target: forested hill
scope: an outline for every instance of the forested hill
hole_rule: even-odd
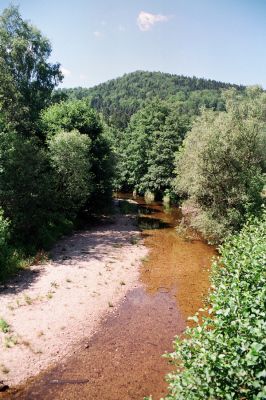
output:
[[[92,106],[98,111],[102,112],[109,121],[116,126],[122,128],[126,126],[131,116],[142,107],[145,102],[157,96],[162,99],[172,97],[176,100],[190,103],[187,108],[194,109],[200,105],[205,105],[209,107],[220,109],[224,107],[221,103],[221,90],[233,87],[241,91],[245,87],[232,84],[207,79],[157,72],[136,71],[132,73],[126,74],[119,78],[113,79],[89,89],[80,87],[68,89],[59,89],[57,93],[72,99],[81,99],[85,97],[90,97]]]

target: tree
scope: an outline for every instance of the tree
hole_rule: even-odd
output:
[[[26,135],[32,134],[37,128],[37,123],[41,109],[48,105],[51,94],[55,86],[62,81],[63,76],[58,63],[54,64],[49,63],[48,60],[51,53],[51,45],[47,38],[44,37],[39,30],[29,23],[23,20],[17,7],[12,6],[4,10],[0,18],[0,111],[4,115],[7,126],[14,128],[19,132]]]
[[[80,134],[78,131],[73,131],[69,132],[62,132],[58,133],[51,138],[48,143],[50,161],[55,173],[56,178],[57,204],[59,210],[70,215],[71,216],[81,209],[87,200],[90,194],[93,190],[90,170],[91,168],[90,152],[91,148],[91,141],[88,136]]]
[[[63,130],[68,132],[72,130],[78,130],[80,133],[88,135],[92,139],[101,134],[102,130],[102,126],[99,118],[94,110],[90,106],[87,100],[70,100],[51,105],[42,112],[41,119],[43,134],[49,138],[50,137]]]
[[[170,190],[172,182],[175,176],[174,169],[175,154],[182,142],[189,125],[189,119],[179,114],[178,110],[174,106],[168,106],[167,113],[164,123],[160,128],[160,129],[153,132],[152,137],[151,145],[147,153],[147,170],[145,174],[141,179],[140,187],[144,192],[149,191],[158,194],[163,194],[166,190]]]
[[[147,102],[157,97],[163,100],[173,97],[180,102],[180,110],[190,114],[198,114],[200,106],[205,105],[212,108],[223,110],[225,105],[221,99],[221,89],[234,87],[241,91],[245,87],[211,80],[201,79],[156,72],[137,71],[106,82],[89,89],[80,87],[65,89],[67,88],[59,89],[60,93],[65,93],[71,100],[75,99],[90,98],[91,105],[94,109],[103,114],[106,122],[113,127],[120,129],[126,129],[132,115],[144,107]]]
[[[88,158],[88,163],[90,164],[91,182],[93,189],[86,205],[89,208],[97,206],[101,202],[106,202],[111,195],[111,188],[113,173],[113,157],[108,139],[104,134],[102,124],[100,118],[90,106],[86,100],[72,100],[52,105],[42,113],[41,119],[43,134],[51,139],[57,133],[64,131],[68,131],[77,130],[80,134],[85,135],[90,139],[91,143],[90,150],[90,154]]]
[[[195,227],[202,231],[204,235],[215,241],[223,239],[227,234],[239,229],[245,221],[248,214],[256,212],[260,207],[262,201],[261,192],[263,187],[266,158],[266,120],[265,116],[266,98],[265,94],[260,88],[248,89],[244,95],[239,95],[233,90],[226,93],[226,112],[216,112],[208,110],[203,111],[202,115],[197,119],[185,140],[182,148],[177,156],[175,188],[177,193],[189,198],[198,211],[192,222]]]
[[[185,133],[188,128],[189,119],[179,114],[174,103],[157,99],[149,103],[132,117],[128,128],[125,133],[125,137],[122,143],[121,159],[119,168],[121,176],[121,185],[125,188],[137,189],[141,194],[149,190],[161,196],[165,190],[171,188],[171,182],[174,177],[174,155],[181,143]]]

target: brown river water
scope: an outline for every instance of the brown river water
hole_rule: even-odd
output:
[[[29,381],[25,387],[19,388],[7,394],[9,399],[48,400],[74,400],[78,399],[99,400],[142,400],[144,396],[153,395],[153,399],[157,400],[167,394],[167,384],[164,376],[174,368],[161,355],[172,350],[173,336],[182,334],[187,324],[186,320],[188,316],[192,315],[202,306],[209,287],[208,272],[212,257],[216,254],[215,249],[200,239],[187,240],[177,234],[175,228],[181,217],[179,208],[164,209],[161,203],[146,204],[142,198],[138,198],[139,210],[139,223],[146,246],[150,249],[149,256],[143,262],[140,272],[141,287],[131,290],[116,312],[110,314],[103,320],[97,333],[85,343],[83,347],[69,358]]]

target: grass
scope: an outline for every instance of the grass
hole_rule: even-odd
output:
[[[38,265],[41,264],[46,263],[48,261],[49,257],[48,258],[48,253],[42,250],[41,251],[37,251],[36,255],[33,257],[32,264],[36,265],[37,263]]]
[[[4,333],[8,333],[10,330],[10,325],[2,318],[0,318],[0,330]]]
[[[33,299],[29,296],[28,295],[24,295],[24,299],[27,304],[30,305],[33,303]]]
[[[49,291],[46,296],[48,299],[52,299],[53,297],[53,293],[50,291]]]
[[[4,340],[4,346],[7,348],[11,348],[18,344],[18,338],[15,336],[9,335],[11,336],[6,336]]]

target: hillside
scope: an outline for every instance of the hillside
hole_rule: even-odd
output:
[[[185,110],[199,108],[202,104],[216,109],[223,109],[223,104],[221,97],[221,90],[233,87],[241,91],[244,87],[227,83],[207,79],[157,72],[136,71],[108,81],[88,89],[79,87],[68,89],[59,89],[57,93],[72,99],[81,99],[85,97],[90,97],[92,106],[98,111],[102,112],[106,119],[114,125],[120,128],[124,128],[127,124],[131,116],[142,107],[145,102],[157,96],[162,99],[172,97],[176,100],[190,103]]]

